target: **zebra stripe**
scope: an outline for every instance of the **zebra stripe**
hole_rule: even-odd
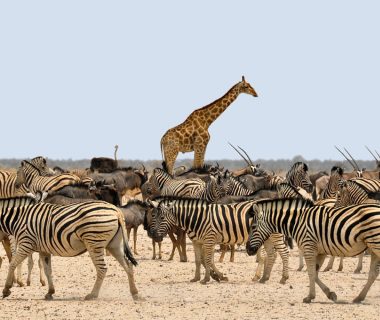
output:
[[[310,193],[312,192],[313,186],[308,173],[308,167],[305,163],[301,162],[297,162],[292,165],[291,169],[287,172],[286,177],[286,182],[293,186],[298,186]]]
[[[206,271],[202,284],[210,281],[210,275],[217,280],[224,279],[223,274],[215,267],[213,255],[216,244],[243,244],[248,240],[250,224],[252,219],[250,213],[254,201],[248,201],[223,205],[221,204],[211,204],[205,201],[197,199],[180,199],[174,200],[168,199],[160,202],[156,210],[154,210],[151,229],[153,237],[156,241],[162,241],[163,238],[173,226],[178,225],[186,232],[193,243],[194,249],[196,256],[196,270],[194,279],[191,281],[196,281],[200,280],[200,264],[203,260]],[[273,245],[280,254],[283,260],[283,272],[281,283],[285,283],[288,278],[288,266],[289,252],[284,243],[284,239],[282,235],[278,234],[272,236],[267,246],[269,258],[274,260]],[[269,279],[270,269],[266,268],[261,283]]]
[[[51,275],[51,255],[70,257],[78,255],[88,251],[97,271],[97,278],[92,291],[85,299],[92,299],[97,297],[107,269],[104,259],[104,249],[107,248],[123,267],[128,275],[131,294],[136,296],[137,292],[134,282],[132,269],[127,260],[136,265],[136,262],[127,243],[127,234],[122,213],[118,208],[106,202],[100,201],[94,201],[64,206],[41,203],[35,204],[33,200],[26,198],[15,198],[13,199],[0,200],[0,232],[14,236],[17,243],[17,251],[10,264],[7,278],[3,293],[3,297],[9,296],[15,268],[30,254],[34,251],[39,252],[44,257],[43,261],[49,286],[49,290],[45,298],[50,300],[55,291]]]
[[[249,255],[255,254],[259,248],[273,232],[280,232],[294,238],[304,253],[308,271],[310,283],[309,295],[304,298],[304,302],[309,303],[315,298],[315,281],[320,286],[330,300],[336,301],[337,297],[318,277],[318,269],[322,264],[327,254],[337,256],[354,256],[364,252],[367,248],[371,249],[371,265],[368,280],[364,288],[353,301],[357,303],[363,301],[369,289],[379,274],[380,266],[380,205],[366,204],[356,205],[340,208],[330,208],[319,206],[313,206],[312,202],[299,199],[283,199],[279,200],[260,201],[253,205],[254,221],[247,245],[247,251]]]
[[[59,190],[68,185],[72,185],[82,183],[79,177],[73,174],[66,173],[53,176],[45,176],[43,172],[37,167],[30,162],[24,160],[21,164],[25,175],[26,183],[30,188],[32,192],[42,191],[46,191],[51,192]]]
[[[198,178],[176,180],[165,171],[159,168],[155,168],[150,180],[152,187],[155,191],[160,190],[159,194],[162,196],[173,196],[187,198],[195,198],[204,199],[210,202],[213,202],[225,195],[225,191],[219,177],[210,176],[210,180],[206,182]]]

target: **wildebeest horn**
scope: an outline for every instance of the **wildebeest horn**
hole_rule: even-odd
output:
[[[240,153],[238,149],[229,142],[228,142],[233,149],[239,154],[248,165],[249,166],[253,165]]]
[[[351,158],[356,166],[356,169],[359,171],[361,171],[357,163],[350,153],[348,151],[345,147],[344,149]]]
[[[369,148],[366,146],[365,145],[366,148],[371,154],[374,158],[377,163],[379,161]]]
[[[348,158],[337,146],[334,147],[343,155],[346,160],[350,163],[354,170],[356,170],[356,168],[352,162]]]

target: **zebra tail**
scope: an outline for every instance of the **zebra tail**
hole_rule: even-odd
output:
[[[138,263],[134,257],[131,250],[129,246],[127,234],[127,232],[124,219],[119,209],[118,212],[118,218],[120,225],[122,229],[123,238],[124,242],[124,255],[125,259],[130,261],[134,266],[137,266]]]

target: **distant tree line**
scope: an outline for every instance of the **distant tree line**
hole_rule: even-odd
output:
[[[300,161],[305,162],[309,167],[309,172],[325,171],[329,173],[332,167],[336,165],[343,167],[347,171],[353,171],[352,166],[347,161],[331,160],[320,160],[316,159],[312,160],[306,160],[301,156],[296,156],[292,159],[279,159],[273,160],[259,159],[253,160],[255,164],[260,164],[261,168],[278,173],[286,172],[295,162]],[[70,159],[62,160],[48,159],[48,166],[53,167],[58,166],[64,169],[83,168],[89,168],[90,166],[91,159],[74,160]],[[118,162],[120,167],[138,167],[142,164],[150,171],[157,167],[161,167],[162,160],[149,160],[145,161],[139,160],[129,160],[119,159]],[[219,160],[206,160],[206,164],[218,164],[226,169],[233,170],[244,167],[247,165],[243,160],[236,160],[223,159]],[[0,168],[17,168],[23,159],[0,159]],[[365,168],[372,171],[376,166],[375,161],[367,160],[357,160],[359,168]],[[191,168],[193,160],[189,158],[190,159],[181,159],[176,161],[176,167],[183,166],[187,168]]]

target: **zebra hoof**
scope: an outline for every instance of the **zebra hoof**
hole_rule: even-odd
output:
[[[335,292],[330,292],[327,297],[329,297],[327,298],[335,302],[337,301],[337,296]]]
[[[45,286],[46,285],[45,281],[41,280],[40,282],[41,286]]]
[[[303,301],[305,303],[311,303],[312,299],[310,296],[308,296],[304,298]]]
[[[354,271],[355,274],[360,274],[361,273],[361,269],[357,269],[355,270]]]
[[[51,301],[52,299],[53,301],[53,297],[52,294],[48,293],[45,295],[45,300]]]
[[[31,284],[32,283],[28,280],[27,282],[27,286],[30,286]]]
[[[17,283],[20,287],[24,287],[26,285],[21,281],[17,281]]]
[[[215,271],[211,270],[210,271],[210,275],[215,281],[220,282],[221,278],[219,276]]]
[[[7,297],[11,294],[11,291],[8,289],[4,289],[3,292],[3,296],[2,297],[3,299]]]
[[[327,267],[323,270],[323,272],[327,272],[331,270],[331,268]]]
[[[200,280],[201,279],[196,277],[192,279],[191,278],[190,282],[196,282]]]
[[[208,283],[210,281],[208,280],[204,279],[199,282],[203,285],[204,285]]]
[[[285,284],[288,278],[281,278],[280,283],[281,284]]]
[[[298,271],[302,271],[303,267],[304,266],[300,267],[296,270]]]
[[[92,294],[89,294],[85,296],[85,300],[93,300],[97,298],[97,296]]]
[[[138,294],[133,294],[132,297],[134,301],[145,301],[147,300]]]
[[[359,297],[356,297],[353,301],[353,303],[357,303],[356,304],[360,303],[365,299],[363,299],[358,296]]]

